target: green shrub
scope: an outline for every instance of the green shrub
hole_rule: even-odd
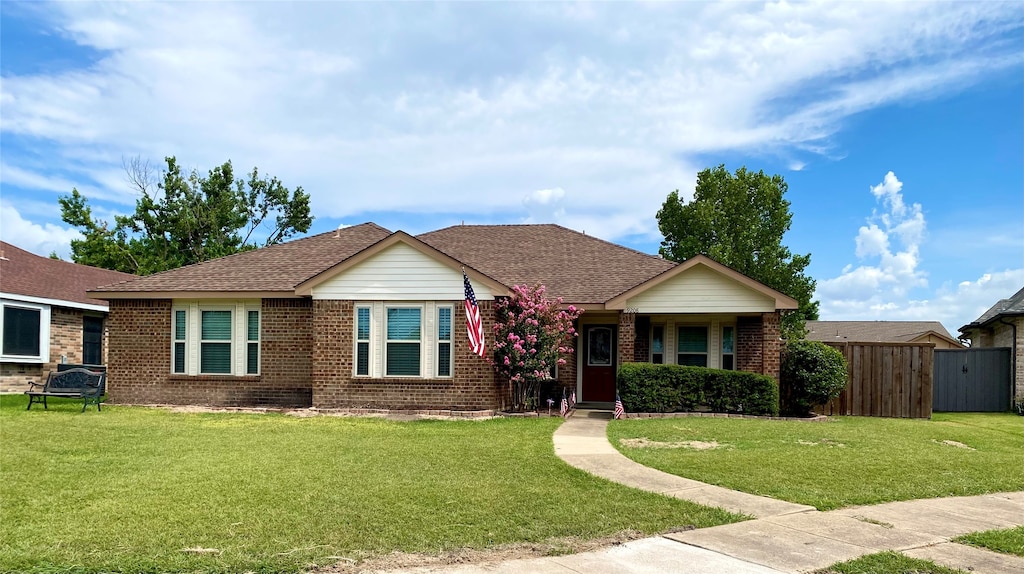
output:
[[[779,410],[779,390],[775,381],[769,377],[752,373],[677,365],[656,365],[645,363],[624,363],[618,369],[617,388],[625,407],[628,412],[659,412],[692,411],[704,405],[714,412],[777,416]]]
[[[848,378],[846,361],[840,351],[823,343],[816,341],[799,340],[790,342],[787,347],[782,359],[780,380],[783,414],[795,416],[804,416],[810,413],[815,406],[827,403],[838,396],[847,385]]]

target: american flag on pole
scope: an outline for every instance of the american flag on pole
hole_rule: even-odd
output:
[[[483,327],[480,315],[479,307],[472,287],[468,277],[463,268],[465,299],[466,322],[471,351],[478,356],[483,357],[485,353],[485,344]]]
[[[613,419],[621,419],[625,414],[623,404],[617,392],[614,407]]]
[[[567,402],[565,389],[563,387],[563,396],[561,400],[560,408],[560,412],[561,416],[565,417],[569,411],[568,402]]]

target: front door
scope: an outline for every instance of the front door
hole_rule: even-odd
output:
[[[612,402],[615,398],[616,325],[586,325],[584,329],[582,368],[582,395],[580,400],[591,402]]]

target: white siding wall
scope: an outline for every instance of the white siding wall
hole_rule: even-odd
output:
[[[313,299],[344,299],[390,301],[461,300],[464,294],[462,273],[434,259],[405,244],[398,243],[315,287],[312,294]],[[477,300],[492,300],[493,296],[490,290],[478,282],[472,282]]]
[[[775,311],[775,300],[701,265],[698,265],[628,300],[625,307],[636,309],[640,313],[702,313],[771,312]]]

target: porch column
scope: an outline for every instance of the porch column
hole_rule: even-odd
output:
[[[632,313],[627,314],[620,311],[619,316],[617,343],[617,366],[625,362],[634,362],[635,341],[636,337],[635,320],[636,315]]]
[[[773,313],[762,313],[762,374],[766,375],[778,380],[780,375],[781,346],[780,333],[780,314],[778,310]]]

